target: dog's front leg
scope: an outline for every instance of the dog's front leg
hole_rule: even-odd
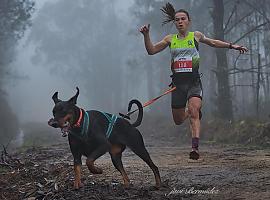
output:
[[[86,164],[90,172],[94,174],[102,174],[102,172],[103,172],[101,168],[96,167],[94,164],[95,160],[106,153],[109,149],[109,145],[110,144],[106,143],[101,146],[100,146],[96,149],[87,157]]]
[[[74,189],[80,189],[78,188],[83,187],[83,183],[81,181],[81,164],[75,164],[74,162],[74,172],[75,176],[74,185]]]
[[[81,165],[82,167],[81,153],[80,155],[77,151],[76,155],[73,151],[74,155],[73,153],[74,159],[74,189],[76,189],[76,190],[80,188],[81,187],[83,187],[83,183],[81,181]]]
[[[81,181],[81,172],[82,160],[81,145],[75,137],[70,134],[68,136],[70,148],[74,159],[73,164],[74,162],[74,189],[80,189],[78,188],[83,187],[83,185]]]

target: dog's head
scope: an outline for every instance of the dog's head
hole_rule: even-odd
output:
[[[77,91],[77,93],[71,98],[67,101],[63,101],[59,99],[58,98],[58,92],[55,92],[52,98],[55,104],[55,105],[52,112],[53,112],[53,114],[54,118],[51,118],[48,122],[49,125],[55,128],[61,128],[64,137],[65,136],[66,136],[74,122],[74,114],[76,106],[77,100],[79,93],[79,89],[80,88],[76,87]]]

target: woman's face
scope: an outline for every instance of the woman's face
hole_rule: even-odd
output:
[[[177,31],[183,32],[187,31],[189,26],[190,22],[186,13],[182,12],[179,12],[175,14],[175,23],[174,21],[176,28],[179,30]]]

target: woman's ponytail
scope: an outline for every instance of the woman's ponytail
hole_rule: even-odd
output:
[[[165,15],[165,19],[162,23],[162,25],[164,25],[172,21],[174,21],[175,17],[175,10],[172,4],[168,3],[165,3],[167,4],[160,9],[164,14]]]

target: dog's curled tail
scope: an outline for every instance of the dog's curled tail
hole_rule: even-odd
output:
[[[131,109],[133,104],[136,104],[138,108],[139,113],[138,114],[137,119],[134,123],[130,124],[134,127],[136,127],[140,125],[142,121],[143,117],[143,107],[141,103],[136,99],[134,99],[130,101],[128,107],[128,111],[129,113]]]

